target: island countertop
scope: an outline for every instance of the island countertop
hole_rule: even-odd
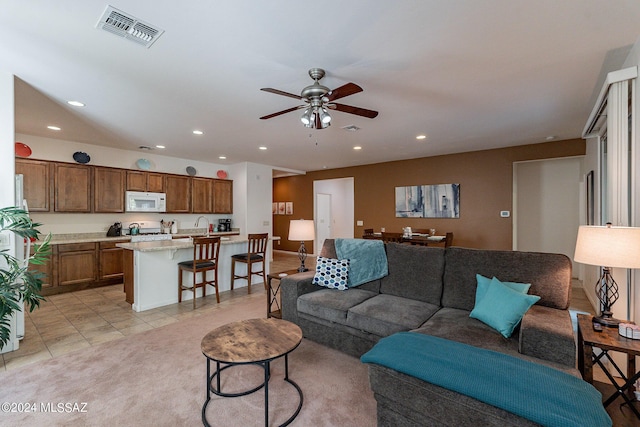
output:
[[[189,248],[193,247],[193,238],[180,238],[171,240],[149,241],[132,243],[128,242],[120,243],[115,246],[130,250],[144,252],[150,252],[168,250],[175,250]],[[234,235],[236,236],[221,237],[221,245],[230,244],[244,243],[248,242],[248,235]],[[269,238],[270,240],[275,241],[281,240],[279,236],[274,236]]]

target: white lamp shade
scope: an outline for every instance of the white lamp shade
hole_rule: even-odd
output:
[[[574,260],[580,263],[605,267],[625,268],[634,269],[640,268],[640,228],[634,227],[581,226],[578,231]]]
[[[291,220],[290,223],[288,240],[293,241],[310,241],[315,239],[314,220]]]

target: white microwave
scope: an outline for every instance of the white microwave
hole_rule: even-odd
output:
[[[126,191],[126,212],[166,212],[166,194],[164,193],[138,192],[132,191]]]

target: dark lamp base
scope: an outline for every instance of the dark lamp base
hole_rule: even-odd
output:
[[[302,267],[299,267],[297,271],[300,272],[304,272],[309,271],[308,268],[303,267],[305,266],[300,266]]]
[[[621,322],[622,321],[611,317],[594,317],[592,322],[595,322],[607,327],[618,327],[618,326]]]

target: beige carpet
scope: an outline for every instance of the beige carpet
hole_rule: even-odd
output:
[[[10,402],[35,404],[35,413],[8,413],[3,410],[0,414],[0,426],[201,426],[201,408],[205,398],[206,360],[200,350],[201,339],[210,330],[228,322],[249,318],[264,317],[264,301],[260,298],[211,310],[203,315],[145,332],[0,374],[0,402]],[[369,387],[366,367],[359,360],[304,339],[301,344],[289,357],[289,375],[303,389],[304,399],[302,410],[292,425],[303,426],[376,426],[375,401]],[[212,426],[264,426],[264,392],[258,391],[254,395],[238,398],[215,398],[209,405],[207,417]],[[298,397],[293,387],[283,381],[284,360],[273,361],[270,385],[270,425],[279,425],[295,411]],[[237,391],[260,380],[263,374],[258,367],[245,367],[223,378],[223,391]],[[59,411],[46,413],[40,411],[48,405]],[[64,403],[69,408],[86,412],[65,412]],[[64,404],[61,412],[58,404]]]

